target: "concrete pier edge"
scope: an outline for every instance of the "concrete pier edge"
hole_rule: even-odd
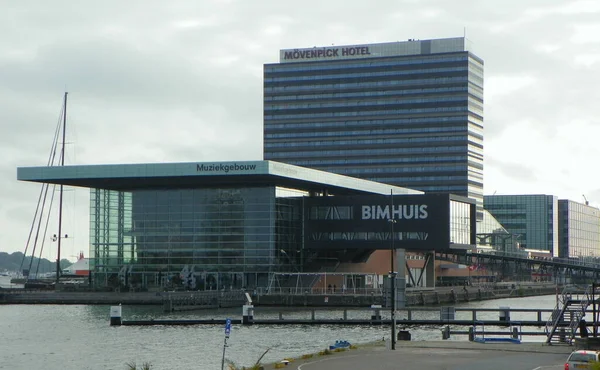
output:
[[[416,349],[442,349],[465,350],[532,353],[563,354],[567,355],[576,349],[572,346],[562,345],[549,346],[541,342],[523,342],[519,344],[501,343],[482,343],[463,341],[398,341],[396,344],[397,349],[415,348]],[[278,364],[285,359],[291,360],[295,366],[315,361],[322,358],[332,356],[342,356],[350,354],[359,356],[368,351],[392,351],[386,348],[386,341],[382,340],[381,341],[369,342],[354,344],[355,348],[339,352],[333,352],[329,355],[322,356],[318,353],[307,353],[313,357],[304,359],[301,357],[286,357],[276,362],[266,363],[262,365],[265,370],[276,369]]]

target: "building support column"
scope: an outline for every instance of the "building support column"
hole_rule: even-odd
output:
[[[427,254],[426,260],[427,262],[425,266],[424,265],[425,272],[426,282],[426,287],[433,288],[435,288],[436,281],[435,270],[435,253],[432,252]]]
[[[435,288],[435,281],[436,277],[435,274],[435,254],[432,252],[426,253],[425,258],[425,262],[421,270],[416,286],[420,286],[423,279],[423,275],[425,275],[425,287],[431,288]]]

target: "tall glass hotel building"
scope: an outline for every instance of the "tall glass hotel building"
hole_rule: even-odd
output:
[[[453,193],[475,199],[481,211],[483,204],[483,60],[473,54],[466,39],[462,37],[436,40],[411,40],[402,42],[280,50],[280,63],[264,65],[264,158],[277,161],[429,192]]]

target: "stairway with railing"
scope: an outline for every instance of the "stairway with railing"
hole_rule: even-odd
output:
[[[572,287],[565,287],[562,292],[558,297],[557,303],[546,324],[545,331],[547,335],[546,343],[550,345],[555,344],[562,344],[571,345],[575,337],[577,329],[581,321],[584,317],[587,309],[590,303],[590,297],[592,286],[588,286],[582,294],[581,289],[577,289]]]

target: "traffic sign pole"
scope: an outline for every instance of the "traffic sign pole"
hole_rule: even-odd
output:
[[[231,321],[228,317],[226,320],[225,329],[225,333],[223,349],[222,360],[222,365],[221,370],[224,370],[225,354],[226,349],[227,345],[227,339],[229,338],[231,330]]]

